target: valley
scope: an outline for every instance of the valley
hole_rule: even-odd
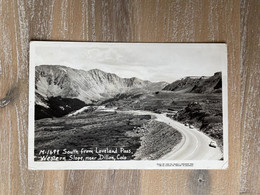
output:
[[[111,150],[118,150],[122,149],[128,151],[121,159],[117,159],[117,154],[110,154],[102,160],[125,160],[188,159],[213,159],[218,160],[222,159],[223,154],[222,90],[221,73],[216,73],[210,77],[187,77],[172,83],[143,81],[137,78],[121,78],[114,74],[106,73],[97,69],[88,71],[77,70],[62,66],[51,66],[45,65],[37,68],[36,80],[35,123],[35,161],[41,160],[40,150],[79,150],[83,148],[93,150],[98,149],[103,150],[107,148]],[[67,161],[80,158],[98,159],[98,154],[94,152],[82,154],[72,159],[67,154],[59,154],[57,158]],[[217,142],[217,148],[210,148],[208,143],[213,141]],[[191,149],[196,147],[196,151]]]

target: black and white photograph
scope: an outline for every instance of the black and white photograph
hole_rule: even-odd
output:
[[[62,42],[32,41],[30,45],[30,73],[29,146],[29,169],[224,169],[228,167],[227,67],[227,51],[226,44],[220,43],[116,43],[90,42]]]

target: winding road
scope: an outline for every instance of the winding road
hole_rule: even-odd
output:
[[[147,114],[155,116],[157,121],[163,122],[171,126],[182,134],[183,137],[181,141],[178,145],[173,148],[173,150],[162,157],[158,160],[218,160],[222,158],[222,154],[220,149],[219,147],[213,148],[214,147],[209,147],[209,143],[214,140],[209,137],[196,129],[191,129],[183,124],[177,121],[173,120],[166,116],[166,114],[159,114],[147,111],[142,111],[139,110],[135,111],[124,111],[122,112],[136,114],[140,115]]]
[[[161,157],[159,160],[218,160],[223,157],[222,153],[219,147],[214,148],[209,146],[209,142],[214,141],[209,137],[195,128],[192,129],[185,125],[166,116],[167,113],[159,114],[152,112],[139,110],[121,111],[115,109],[117,108],[105,108],[104,106],[100,106],[97,110],[108,112],[115,112],[115,111],[124,113],[128,113],[138,115],[150,115],[155,116],[157,121],[163,122],[171,126],[182,134],[183,137],[180,143],[175,146],[172,151]]]

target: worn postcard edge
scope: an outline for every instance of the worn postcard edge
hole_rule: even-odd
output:
[[[224,43],[115,43],[93,42],[74,42],[40,41],[31,41],[30,44],[29,77],[29,98],[28,133],[28,169],[35,170],[67,170],[71,169],[80,170],[95,169],[99,170],[104,169],[227,169],[228,167],[228,98],[228,72],[227,49],[227,45]],[[71,44],[75,46],[81,46],[85,44],[123,44],[172,44],[179,45],[188,44],[195,45],[193,44],[204,45],[221,45],[226,54],[225,58],[225,62],[226,66],[222,70],[222,97],[223,119],[223,154],[224,160],[221,161],[217,160],[146,160],[112,161],[62,161],[56,162],[52,161],[48,162],[39,162],[34,161],[34,114],[35,92],[35,66],[34,59],[35,53],[35,48],[42,45],[49,46],[57,45],[62,47],[63,46],[70,46]]]

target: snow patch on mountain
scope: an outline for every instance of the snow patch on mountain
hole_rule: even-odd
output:
[[[87,111],[90,107],[91,106],[86,106],[68,115],[68,117],[76,116],[77,115],[85,111],[86,109]]]

